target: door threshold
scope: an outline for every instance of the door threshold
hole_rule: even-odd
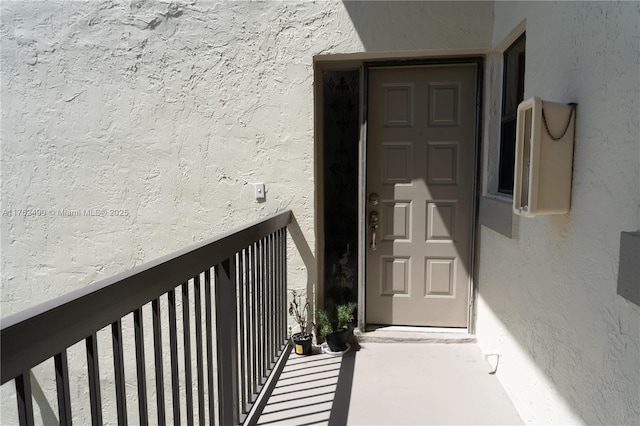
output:
[[[468,334],[468,329],[466,328],[435,327],[421,326],[408,326],[386,325],[366,325],[366,332],[379,331],[383,332],[394,331],[406,332],[427,333],[453,333]]]
[[[391,326],[387,326],[367,325],[365,333],[357,329],[353,331],[359,343],[465,343],[477,343],[476,336],[469,334],[467,328],[449,328],[427,327]]]

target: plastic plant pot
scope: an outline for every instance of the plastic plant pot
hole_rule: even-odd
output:
[[[292,340],[294,344],[294,349],[296,354],[301,355],[307,355],[311,354],[312,350],[312,334],[307,334],[297,333],[292,336]]]

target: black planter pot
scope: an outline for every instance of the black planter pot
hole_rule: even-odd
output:
[[[293,341],[295,353],[299,355],[307,355],[311,354],[312,350],[312,334],[307,334],[297,333],[291,336]]]
[[[347,346],[347,341],[349,333],[349,329],[347,328],[338,332],[334,332],[326,335],[326,342],[332,352],[340,352],[345,350]]]

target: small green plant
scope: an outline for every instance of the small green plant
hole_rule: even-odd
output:
[[[329,334],[333,331],[332,328],[327,311],[323,310],[317,310],[316,315],[316,319],[318,338],[323,339]]]
[[[293,297],[289,305],[289,315],[292,316],[298,325],[300,334],[304,335],[308,334],[309,317],[310,305],[309,299],[302,293],[295,290],[292,290]]]
[[[326,311],[321,309],[316,311],[316,320],[318,336],[320,339],[324,339],[328,334],[341,331],[347,328],[348,323],[352,318],[353,312],[357,306],[356,302],[351,302],[346,304],[338,305],[332,303],[328,304]]]

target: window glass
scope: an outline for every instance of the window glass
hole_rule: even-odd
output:
[[[503,95],[501,120],[499,178],[498,191],[507,194],[513,194],[513,179],[515,156],[516,122],[517,107],[523,100],[524,90],[525,44],[526,39],[524,33],[504,52],[503,79]]]

